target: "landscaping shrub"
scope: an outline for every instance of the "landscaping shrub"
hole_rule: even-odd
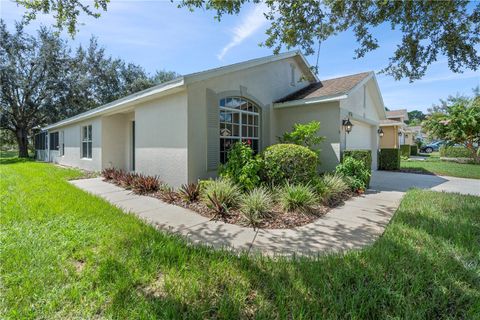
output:
[[[221,177],[229,179],[238,184],[241,188],[250,190],[259,185],[260,181],[259,172],[261,168],[261,159],[254,156],[252,148],[247,143],[239,142],[233,145],[228,153],[227,162],[225,165],[220,166],[219,170],[219,174]]]
[[[400,167],[400,149],[393,148],[390,148],[386,149],[380,149],[379,158],[379,170],[398,170]]]
[[[321,198],[323,203],[331,206],[335,205],[340,202],[345,198],[348,191],[349,187],[342,176],[335,174],[326,174],[319,180],[316,189],[317,192]]]
[[[179,199],[179,195],[177,192],[176,193],[172,187],[168,186],[164,185],[166,186],[163,186],[161,191],[159,194],[159,198],[163,201],[170,204],[175,202]]]
[[[200,195],[200,185],[195,183],[191,183],[187,184],[183,184],[180,188],[179,193],[183,200],[184,200],[189,203],[197,201]]]
[[[318,132],[320,129],[320,121],[312,121],[305,124],[294,124],[291,132],[285,132],[282,137],[278,138],[280,143],[287,144],[295,144],[304,146],[315,152],[318,156],[320,149],[318,149],[318,145],[326,138],[322,136],[318,136]]]
[[[418,146],[416,145],[412,145],[411,148],[411,152],[410,154],[414,156],[418,155]]]
[[[121,171],[116,179],[117,184],[126,189],[132,189],[135,180],[138,176],[138,174],[129,172]]]
[[[155,192],[159,190],[160,184],[158,177],[154,176],[149,176],[140,174],[136,174],[131,183],[131,187],[135,193],[142,194],[146,194]]]
[[[343,153],[343,159],[348,158],[346,157],[351,157],[355,159],[362,160],[364,163],[366,168],[368,169],[372,167],[372,155],[371,150],[345,150]]]
[[[259,224],[268,213],[273,204],[272,197],[269,191],[263,187],[259,187],[254,189],[243,195],[240,201],[240,210],[245,217],[249,222],[254,227]]]
[[[400,152],[402,157],[406,157],[408,158],[410,156],[411,152],[411,146],[409,145],[403,144],[405,145],[400,145]]]
[[[116,177],[118,169],[112,168],[106,168],[102,170],[102,176],[108,181],[112,180]]]
[[[262,171],[267,183],[274,185],[282,184],[286,182],[296,184],[303,183],[307,183],[315,177],[317,168],[318,158],[317,154],[306,147],[293,144],[276,144],[267,148],[263,154],[264,162]]]
[[[472,158],[472,154],[470,150],[469,151],[466,147],[458,146],[442,146],[439,151],[440,151],[440,156],[442,157],[457,158]]]
[[[283,210],[290,212],[294,211],[307,212],[311,211],[313,205],[315,205],[317,198],[313,190],[309,185],[299,184],[294,185],[294,184],[287,183],[281,190],[279,194],[279,201],[281,205]]]
[[[342,176],[348,178],[345,180],[352,190],[353,191],[365,190],[367,188],[367,184],[370,178],[371,174],[370,170],[365,167],[365,163],[361,160],[355,159],[351,157],[344,158],[342,163],[338,164],[336,167],[336,173]]]
[[[228,213],[228,209],[236,207],[238,204],[239,198],[241,194],[241,191],[237,185],[228,179],[220,178],[221,179],[214,180],[210,183],[206,184],[204,189],[201,195],[203,202],[210,208],[215,211],[216,215],[224,215]]]

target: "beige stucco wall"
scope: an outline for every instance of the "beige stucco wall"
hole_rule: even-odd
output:
[[[378,161],[377,157],[379,145],[379,137],[377,132],[380,119],[385,119],[384,114],[380,111],[383,106],[376,92],[376,87],[373,78],[362,86],[359,87],[349,94],[348,98],[340,101],[340,116],[341,120],[349,118],[353,124],[351,133],[347,134],[342,126],[341,131],[341,150],[370,150],[372,155],[372,169],[376,171]]]
[[[382,129],[384,133],[383,137],[380,138],[380,148],[398,148],[399,146],[398,127],[396,126],[383,126]]]
[[[262,108],[261,121],[261,149],[274,142],[277,131],[275,127],[276,123],[271,107],[272,102],[300,89],[308,84],[306,80],[301,80],[303,75],[299,66],[294,58],[274,62],[201,81],[188,85],[188,180],[193,181],[199,178],[214,176],[216,172],[207,169],[207,90],[214,95],[214,100],[217,104],[220,99],[227,96],[241,96],[251,99]],[[291,64],[295,65],[294,85],[291,84]]]
[[[52,130],[48,133],[63,131],[64,137],[65,152],[63,156],[60,156],[58,151],[50,151],[50,161],[64,165],[76,167],[91,171],[101,171],[102,167],[102,153],[101,149],[102,143],[102,123],[101,118],[95,118],[90,120]],[[81,128],[87,125],[92,125],[92,159],[83,159],[81,156]]]
[[[320,164],[319,169],[321,172],[334,170],[340,159],[340,111],[338,102],[329,102],[331,103],[314,104],[285,108],[275,109],[276,119],[277,123],[275,137],[283,135],[284,132],[289,131],[295,123],[306,123],[315,120],[320,121],[320,130],[319,135],[326,137],[320,146]]]
[[[187,95],[184,91],[141,104],[135,108],[135,171],[150,175],[158,175],[161,180],[175,187],[187,182],[187,136],[188,132],[187,109]]]
[[[129,127],[126,114],[121,113],[108,116],[102,118],[102,141],[104,141],[102,149],[102,167],[107,168],[112,167],[125,170],[129,169],[127,165],[127,157],[126,155],[128,150],[127,137],[127,132],[129,131]]]

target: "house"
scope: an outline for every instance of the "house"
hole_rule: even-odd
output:
[[[346,149],[367,149],[372,151],[373,159],[372,169],[377,169],[378,129],[380,121],[385,119],[384,104],[374,73],[368,72],[322,81],[314,74],[302,54],[294,51],[282,54],[260,58],[184,76],[123,98],[43,128],[43,133],[36,138],[37,159],[97,171],[111,167],[158,176],[167,183],[176,186],[202,178],[215,176],[219,165],[225,161],[229,146],[238,141],[246,141],[257,152],[276,142],[277,138],[295,124],[317,120],[321,122],[320,135],[327,137],[322,144],[320,171],[332,170],[339,163],[342,151]],[[346,122],[353,124],[350,134],[346,132]]]
[[[398,148],[402,145],[406,144],[411,145],[415,145],[415,141],[416,133],[406,125],[405,121],[409,120],[408,113],[406,109],[401,109],[395,110],[386,111],[386,119],[380,121],[380,127],[382,130],[382,134],[380,140],[380,148]]]

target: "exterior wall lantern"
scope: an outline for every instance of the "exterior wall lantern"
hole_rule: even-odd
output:
[[[342,126],[345,127],[345,132],[346,130],[347,134],[351,132],[353,125],[349,119],[348,117],[346,120],[342,120]]]
[[[402,132],[400,132],[399,131],[398,136],[402,136]]]
[[[377,130],[377,132],[381,138],[382,137],[384,136],[384,130],[383,132],[382,128],[380,128]]]

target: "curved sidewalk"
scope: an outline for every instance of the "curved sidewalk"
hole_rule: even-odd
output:
[[[185,235],[190,241],[217,247],[224,247],[263,253],[271,255],[312,254],[322,251],[335,251],[344,249],[359,248],[374,241],[382,232],[396,209],[402,193],[393,191],[378,193],[372,193],[349,200],[341,207],[333,209],[329,213],[310,224],[293,229],[266,229],[254,230],[250,228],[211,220],[187,209],[165,203],[152,197],[136,195],[129,191],[104,181],[100,178],[70,181],[74,185],[90,193],[101,197],[127,212],[132,213],[164,230]]]
[[[441,191],[468,193],[480,195],[480,180],[454,178],[392,172],[374,172],[372,179],[372,188],[378,191],[371,190],[365,195],[347,200],[344,205],[331,210],[324,216],[310,224],[292,229],[254,229],[211,220],[187,209],[165,203],[152,197],[136,195],[129,191],[97,178],[71,181],[72,184],[90,193],[101,197],[127,212],[131,212],[161,229],[183,235],[193,242],[217,247],[230,248],[272,255],[304,255],[359,248],[372,243],[381,235],[396,210],[405,191],[411,187],[416,187]]]

